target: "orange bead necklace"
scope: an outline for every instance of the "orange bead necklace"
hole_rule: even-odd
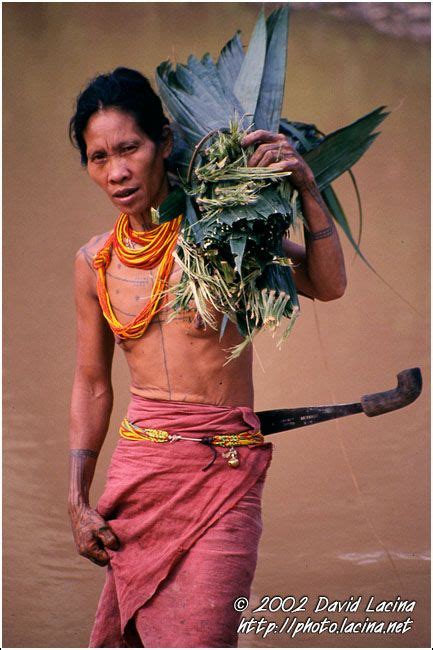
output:
[[[173,267],[174,261],[173,252],[176,245],[183,214],[178,217],[147,231],[135,231],[130,228],[128,216],[122,212],[117,220],[113,231],[102,248],[94,257],[93,264],[98,273],[97,282],[97,289],[99,301],[105,318],[114,334],[122,339],[135,339],[141,337],[145,332],[153,317],[163,308],[166,296],[163,292],[167,289],[169,277]],[[108,293],[106,278],[106,271],[110,263],[113,249],[121,262],[127,266],[147,270],[152,269],[159,265],[149,301],[137,315],[129,323],[122,325],[115,316]],[[128,246],[128,242],[138,244],[137,248]]]

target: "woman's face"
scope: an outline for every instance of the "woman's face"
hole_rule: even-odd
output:
[[[91,116],[84,132],[88,162],[87,166],[89,175],[104,191],[116,207],[133,219],[132,227],[137,229],[144,224],[150,224],[150,208],[159,206],[168,193],[169,188],[164,166],[164,161],[170,154],[172,143],[170,129],[165,126],[164,139],[159,143],[153,142],[139,127],[131,115],[113,107],[101,110]]]

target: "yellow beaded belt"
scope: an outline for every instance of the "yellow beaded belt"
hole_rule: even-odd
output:
[[[203,470],[211,466],[216,458],[216,452],[213,446],[221,446],[230,448],[222,456],[228,459],[228,463],[230,467],[235,468],[239,466],[239,459],[235,447],[246,445],[261,445],[264,441],[264,436],[260,432],[244,432],[237,434],[219,434],[212,436],[199,438],[183,436],[176,434],[170,434],[166,431],[162,430],[139,427],[133,424],[125,417],[120,426],[119,433],[121,437],[130,440],[146,440],[159,443],[170,443],[182,440],[193,441],[208,445],[212,450],[214,455],[212,460]]]

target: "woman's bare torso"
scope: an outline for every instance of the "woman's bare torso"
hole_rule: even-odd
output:
[[[253,408],[252,353],[251,345],[236,359],[227,364],[228,349],[240,343],[242,339],[233,323],[228,323],[221,342],[219,328],[222,316],[217,314],[218,326],[216,330],[204,325],[194,309],[172,315],[172,310],[165,306],[153,319],[143,336],[139,339],[116,341],[125,354],[131,376],[131,391],[146,398],[215,404],[221,406],[248,406]],[[148,271],[125,267],[113,252],[110,265],[107,269],[107,287],[113,309],[119,322],[125,324],[133,319],[148,301],[156,274],[157,268]],[[88,259],[101,248],[107,237],[108,233],[101,237],[91,241],[87,247]],[[175,264],[168,283],[173,286],[181,279],[181,269]]]

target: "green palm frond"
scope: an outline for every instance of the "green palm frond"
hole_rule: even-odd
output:
[[[158,209],[160,222],[169,220],[181,212],[185,214],[184,228],[176,255],[184,272],[174,300],[174,308],[183,308],[193,298],[207,325],[215,325],[208,305],[224,314],[220,334],[222,338],[228,320],[235,322],[246,342],[231,351],[232,357],[238,355],[257,332],[264,327],[273,331],[285,316],[290,320],[282,338],[287,336],[299,311],[299,305],[289,261],[282,258],[282,237],[298,218],[302,220],[301,204],[286,175],[267,168],[249,168],[246,161],[252,152],[241,147],[240,143],[246,131],[255,128],[284,133],[311,167],[324,200],[333,216],[357,252],[368,264],[352,234],[347,218],[331,184],[357,162],[380,133],[375,130],[388,114],[382,105],[352,123],[324,136],[315,125],[281,118],[286,72],[289,11],[287,3],[266,18],[261,11],[245,53],[239,32],[224,46],[216,63],[208,53],[200,60],[191,54],[186,63],[173,67],[169,60],[159,64],[156,73],[156,80],[162,100],[173,121],[175,140],[169,163],[171,178],[179,184]]]
[[[244,57],[244,53],[239,30],[235,35],[224,47],[221,51],[217,64],[217,70],[223,86],[227,89],[233,90],[237,78],[238,78]]]
[[[248,49],[243,61],[237,78],[234,85],[234,92],[243,108],[244,113],[250,118],[247,122],[248,127],[252,124],[260,92],[265,62],[267,47],[267,32],[263,9],[260,14],[251,38]]]
[[[287,4],[282,8],[277,10],[271,14],[267,21],[267,43],[265,63],[261,83],[259,96],[254,116],[254,125],[256,129],[262,129],[277,132],[279,127],[285,84],[288,34],[289,22],[289,9]]]
[[[384,111],[385,106],[381,106],[354,122],[327,135],[314,147],[305,153],[304,157],[314,173],[319,190],[324,188],[355,164],[365,152],[379,134],[372,131],[382,122],[389,113]]]

